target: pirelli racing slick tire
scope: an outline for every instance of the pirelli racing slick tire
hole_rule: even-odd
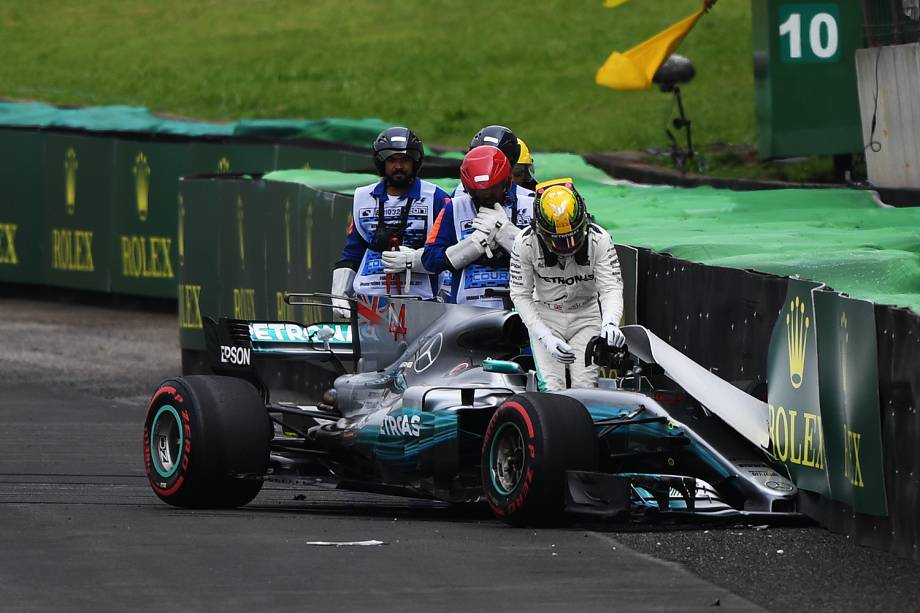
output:
[[[497,409],[486,430],[482,451],[482,479],[484,494],[494,514],[511,525],[551,525],[560,522],[563,518],[567,470],[597,470],[597,440],[592,420],[587,410],[578,400],[562,395],[543,393],[525,393],[511,397]]]
[[[232,377],[200,375],[173,378],[164,381],[153,395],[147,410],[144,427],[144,461],[149,483],[158,497],[171,505],[188,508],[234,508],[248,503],[258,495],[269,460],[269,446],[273,431],[263,400],[255,387],[246,381]]]

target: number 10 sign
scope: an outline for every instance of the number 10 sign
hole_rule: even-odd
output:
[[[779,21],[778,29],[782,61],[788,63],[835,62],[839,60],[840,39],[839,34],[839,15],[838,6],[834,4],[784,4],[779,7]]]

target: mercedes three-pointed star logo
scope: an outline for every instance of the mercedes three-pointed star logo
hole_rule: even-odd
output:
[[[420,373],[425,371],[435,362],[439,355],[442,348],[443,338],[442,333],[438,333],[431,339],[418,351],[414,364],[414,368],[415,372]]]

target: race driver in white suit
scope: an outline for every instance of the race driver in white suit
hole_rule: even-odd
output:
[[[619,263],[612,239],[606,230],[591,222],[584,202],[570,178],[542,182],[537,186],[532,225],[516,238],[512,250],[510,268],[510,295],[515,307],[528,328],[541,391],[552,391],[566,389],[566,366],[568,366],[572,387],[593,387],[597,385],[598,369],[596,365],[584,366],[585,346],[593,336],[602,335],[610,346],[621,347],[626,340],[618,326],[623,312],[623,286]]]

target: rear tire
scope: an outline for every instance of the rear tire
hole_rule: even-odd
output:
[[[487,428],[482,449],[482,480],[485,496],[494,514],[513,526],[558,524],[563,518],[566,477],[566,470],[597,470],[597,440],[590,414],[579,401],[564,395],[536,393],[526,393],[514,396],[504,402],[494,414]]]
[[[260,477],[267,471],[272,427],[261,396],[253,385],[239,378],[201,375],[173,378],[163,382],[153,396],[148,407],[144,427],[144,448],[145,470],[152,489],[161,500],[175,506],[190,508],[234,508],[248,503],[258,495],[263,483]],[[250,475],[255,478],[241,478],[237,475]]]

